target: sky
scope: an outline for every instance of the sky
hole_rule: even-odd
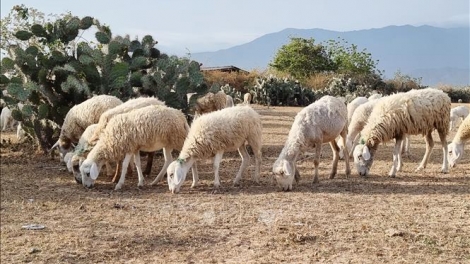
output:
[[[266,34],[277,32],[287,28],[309,29],[316,28],[339,31],[348,31],[383,27],[393,25],[428,25],[440,27],[470,27],[469,16],[469,0],[235,0],[136,0],[132,1],[110,0],[82,0],[78,1],[62,0],[1,0],[1,18],[5,17],[14,5],[23,4],[37,9],[46,14],[60,14],[69,11],[77,17],[90,16],[95,17],[103,24],[109,25],[114,35],[123,35],[128,34],[133,38],[151,35],[159,42],[156,47],[167,54],[180,56],[190,53],[215,51],[247,43]]]

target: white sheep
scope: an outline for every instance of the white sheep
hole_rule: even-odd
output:
[[[443,164],[440,172],[448,173],[447,146],[446,139],[449,129],[449,119],[451,103],[448,95],[440,90],[429,88],[418,90],[412,90],[406,93],[395,94],[382,99],[377,104],[373,109],[366,125],[361,133],[361,144],[356,146],[353,153],[354,161],[359,174],[362,176],[367,176],[372,165],[375,153],[378,147],[381,142],[386,142],[394,138],[396,142],[393,155],[393,164],[389,174],[390,177],[395,177],[397,171],[400,171],[402,166],[402,158],[401,154],[402,146],[402,141],[405,135],[412,135],[421,134],[425,135],[426,147],[426,151],[422,161],[416,170],[416,172],[425,168],[429,159],[434,143],[432,137],[433,130],[436,129],[439,135],[443,151]]]
[[[353,114],[358,106],[367,102],[369,100],[365,97],[357,97],[349,103],[347,105],[347,113],[348,123],[350,122]]]
[[[458,122],[465,119],[469,114],[469,112],[470,112],[468,107],[461,105],[462,106],[457,106],[451,109],[450,116],[450,130],[452,130],[456,127]]]
[[[5,131],[8,129],[9,129],[13,130],[15,125],[15,120],[13,119],[11,110],[7,107],[3,107],[0,114],[0,123],[1,131]]]
[[[197,99],[194,107],[195,113],[195,117],[198,117],[203,114],[219,110],[225,108],[227,105],[227,99],[226,94],[222,91],[218,91],[220,92],[214,93],[210,92],[200,98]]]
[[[448,146],[448,150],[449,166],[454,167],[461,158],[462,158],[464,150],[464,146],[466,142],[470,139],[470,115],[464,119],[464,120],[459,127],[456,134],[453,139],[451,143]]]
[[[90,145],[95,145],[102,131],[106,126],[109,121],[113,116],[131,111],[132,110],[144,107],[151,105],[165,105],[165,103],[154,97],[140,97],[138,98],[130,99],[123,103],[117,106],[107,110],[99,116],[98,126],[94,129],[94,133],[89,137],[88,136],[89,141],[87,143]]]
[[[333,166],[330,174],[330,178],[334,178],[336,174],[339,157],[339,148],[335,140],[340,135],[344,146],[347,133],[347,109],[343,101],[337,98],[330,96],[323,96],[321,99],[311,104],[300,111],[296,116],[284,146],[278,158],[273,165],[273,172],[279,186],[286,191],[292,189],[293,180],[299,181],[300,175],[295,163],[300,154],[309,148],[315,148],[315,153],[314,164],[315,170],[313,183],[318,182],[318,170],[319,160],[321,153],[322,144],[329,142],[333,152]],[[346,176],[349,177],[350,172],[349,159],[345,159],[346,169]],[[347,156],[347,147],[343,151]]]
[[[249,164],[250,157],[245,146],[245,142],[250,145],[253,151],[255,159],[255,170],[253,179],[259,183],[259,178],[261,159],[262,135],[262,127],[260,115],[248,105],[238,105],[232,107],[209,113],[201,116],[193,122],[186,140],[177,160],[172,162],[167,170],[169,190],[174,193],[178,193],[188,171],[196,160],[214,157],[213,165],[215,177],[214,186],[216,188],[220,187],[219,170],[219,165],[225,152],[238,150],[242,160],[240,168],[234,180],[234,185],[238,185],[243,173]],[[198,182],[193,182],[193,187]]]
[[[82,134],[73,152],[68,152],[64,157],[64,161],[66,164],[68,171],[72,173],[77,183],[82,183],[82,178],[80,172],[79,167],[83,162],[86,158],[89,151],[88,143],[96,130],[99,124],[93,124],[88,126]],[[111,175],[114,171],[110,164],[107,162],[105,162],[107,175]]]
[[[234,106],[234,102],[233,99],[230,95],[227,95],[226,98],[226,107],[232,107]]]
[[[138,177],[138,186],[143,186],[143,175],[140,162],[140,151],[152,152],[163,148],[165,163],[162,169],[152,184],[158,182],[163,175],[172,159],[171,153],[173,149],[181,150],[189,128],[186,119],[183,113],[179,110],[162,105],[152,105],[114,116],[108,123],[102,132],[98,141],[80,167],[80,171],[82,176],[82,184],[86,187],[91,187],[98,176],[102,165],[106,162],[118,162],[123,160],[122,165],[121,177],[115,188],[118,191],[124,183],[126,172],[130,161],[134,156],[134,162],[136,166]],[[197,178],[197,172],[193,171],[193,177]]]
[[[246,104],[250,104],[252,100],[252,94],[250,93],[245,93],[244,95],[244,99],[243,103]]]
[[[368,97],[369,102],[370,100],[374,100],[377,99],[382,98],[382,94],[378,93],[375,93],[371,95]]]
[[[68,152],[72,151],[74,144],[78,143],[80,137],[84,131],[89,125],[97,123],[102,113],[123,103],[118,97],[107,95],[97,95],[79,104],[72,107],[67,114],[62,125],[59,140],[52,146],[51,150],[58,146],[60,152],[61,158]]]

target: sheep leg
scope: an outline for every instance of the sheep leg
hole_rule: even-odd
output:
[[[152,185],[156,184],[157,183],[162,179],[165,174],[168,167],[173,160],[172,155],[172,153],[171,155],[173,149],[171,149],[163,148],[163,151],[165,162],[161,170],[155,179],[151,184]]]
[[[349,153],[349,155],[352,155],[352,152],[350,151],[348,146],[346,142],[347,136],[347,132],[345,131],[344,130],[341,134],[341,136],[343,144],[345,147],[343,150],[343,152],[345,156]],[[349,158],[347,159],[345,159],[345,172],[346,178],[349,178],[351,172],[350,167],[350,165]]]
[[[333,157],[332,170],[330,174],[329,178],[332,179],[336,176],[337,171],[337,167],[339,159],[339,153],[340,149],[337,143],[336,144],[336,140],[334,140],[330,142],[330,146],[331,148],[333,153]],[[344,152],[346,146],[342,145],[344,146],[343,151],[344,154],[348,154]],[[345,161],[348,160],[348,156],[345,156]]]
[[[416,171],[419,171],[425,168],[428,162],[434,144],[432,136],[432,131],[428,132],[425,138],[426,144],[426,151],[422,161]],[[444,157],[446,156],[445,154]]]
[[[115,190],[119,190],[121,189],[123,184],[124,184],[125,178],[127,171],[127,169],[131,160],[131,159],[133,156],[133,154],[126,154],[126,155],[122,163],[121,170],[121,175],[119,180],[115,187]]]
[[[113,179],[112,178],[112,183],[117,183],[118,180],[117,179],[119,174],[121,173],[122,163],[118,162],[117,161],[115,173]]]
[[[138,187],[142,187],[144,184],[144,176],[142,171],[141,164],[140,152],[138,150],[135,155],[134,153],[134,163],[136,167],[138,179]]]
[[[219,167],[219,166],[223,156],[223,152],[217,152],[214,158],[213,164],[213,168],[215,176],[214,183],[214,188],[217,189],[220,187]]]
[[[241,179],[244,172],[248,166],[249,165],[250,157],[248,153],[244,144],[242,146],[238,148],[238,151],[241,157],[242,162],[238,172],[237,173],[237,174],[234,181],[234,186],[239,186],[240,182]]]
[[[315,149],[314,166],[314,175],[313,184],[319,182],[318,177],[318,169],[319,161],[321,153],[321,143],[316,143],[315,145]]]
[[[192,188],[196,187],[199,180],[197,166],[197,162],[194,162],[194,163],[191,169],[192,169],[193,182],[191,186],[191,188]]]
[[[401,155],[403,143],[403,139],[399,139],[397,138],[395,143],[393,155],[393,162],[392,167],[389,173],[389,176],[393,178],[394,177],[396,176],[396,172],[401,170],[402,164],[402,159]]]
[[[146,167],[143,173],[146,176],[150,176],[153,163],[153,160],[155,153],[153,150],[152,152],[148,152],[147,156],[147,160]]]
[[[442,173],[448,173],[448,169],[449,165],[448,160],[448,147],[447,143],[446,136],[447,133],[439,131],[439,135],[442,146],[443,154],[443,164],[441,170]]]

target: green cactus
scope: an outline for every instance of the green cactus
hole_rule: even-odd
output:
[[[153,95],[166,102],[167,105],[182,110],[188,117],[191,112],[191,104],[188,104],[187,93],[197,93],[191,102],[208,92],[208,88],[204,83],[203,75],[200,71],[200,64],[187,58],[180,58],[162,53],[155,47],[157,41],[151,36],[144,36],[141,41],[137,40],[130,41],[129,37],[113,36],[109,27],[100,24],[98,20],[88,16],[80,18],[71,15],[43,25],[36,24],[31,26],[29,30],[21,30],[14,34],[21,42],[33,38],[44,47],[24,45],[12,47],[14,57],[2,59],[0,85],[6,89],[9,95],[3,98],[8,105],[13,107],[21,101],[24,105],[23,110],[13,109],[14,119],[21,120],[26,131],[36,140],[45,153],[56,141],[57,127],[54,131],[53,124],[62,124],[66,114],[72,106],[80,103],[95,94],[112,94],[124,100],[140,95]],[[98,30],[95,35],[97,43],[81,41],[79,37],[82,31],[93,27]],[[20,72],[24,78],[13,77],[9,78],[6,73]]]

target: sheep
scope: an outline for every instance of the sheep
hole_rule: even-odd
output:
[[[140,108],[145,107],[151,105],[165,105],[165,103],[154,97],[140,97],[138,98],[131,99],[117,106],[107,110],[99,117],[98,125],[94,131],[94,132],[89,138],[88,144],[95,145],[102,131],[106,126],[110,119],[115,115],[131,111],[131,110]]]
[[[461,158],[463,156],[464,148],[465,143],[470,139],[470,115],[468,115],[461,124],[458,129],[457,132],[452,141],[448,146],[448,155],[449,163],[450,167],[454,167]]]
[[[278,185],[285,191],[292,190],[292,184],[294,179],[298,182],[300,175],[295,163],[300,154],[310,147],[315,147],[315,155],[314,164],[315,170],[313,183],[318,183],[318,168],[321,149],[323,143],[329,142],[333,152],[333,166],[330,175],[330,179],[334,178],[336,174],[339,157],[339,148],[335,140],[340,135],[344,146],[347,133],[347,108],[342,100],[331,96],[323,96],[321,99],[311,104],[300,111],[296,116],[284,146],[278,158],[273,165],[272,169]],[[350,173],[349,159],[345,159],[346,169],[346,176],[349,177]],[[345,157],[347,154],[347,146],[343,149]]]
[[[358,142],[360,135],[360,133],[366,124],[374,106],[376,105],[380,98],[376,99],[369,100],[365,103],[358,106],[354,112],[350,121],[348,125],[348,134],[346,140],[346,145],[349,151],[349,157],[353,157],[353,151],[355,147]],[[403,143],[403,152],[409,155],[410,151],[409,144],[409,136],[405,136]],[[340,159],[343,159],[342,150],[344,147],[341,143],[341,141],[337,141],[340,148]]]
[[[369,102],[370,100],[374,100],[377,99],[382,98],[382,94],[378,93],[375,93],[371,95],[368,97]]]
[[[165,163],[162,169],[152,184],[154,184],[160,180],[172,159],[171,151],[174,149],[180,150],[189,130],[189,126],[183,113],[179,110],[162,105],[152,105],[145,107],[133,110],[129,112],[117,115],[112,118],[102,132],[98,141],[80,167],[82,179],[82,184],[86,187],[92,187],[99,174],[102,165],[106,162],[119,161],[123,160],[122,165],[122,171],[119,181],[114,189],[119,191],[124,183],[127,168],[132,157],[136,166],[138,177],[138,187],[143,186],[143,176],[140,161],[140,151],[152,152],[163,148]],[[193,169],[193,177],[197,178],[197,171]]]
[[[239,105],[232,107],[209,113],[201,116],[192,123],[189,133],[177,160],[172,162],[167,170],[167,174],[169,190],[173,193],[178,193],[188,171],[196,160],[214,157],[213,165],[215,177],[214,184],[215,189],[219,188],[220,184],[219,173],[219,165],[225,152],[238,150],[242,160],[242,162],[234,180],[234,186],[238,185],[241,179],[243,173],[249,164],[250,157],[245,146],[245,142],[250,145],[253,151],[255,159],[255,170],[253,180],[259,183],[259,178],[261,159],[262,135],[262,127],[260,115],[248,105]],[[193,181],[193,187],[198,182]]]
[[[72,107],[67,113],[63,123],[58,141],[52,146],[51,151],[58,146],[60,154],[62,160],[66,153],[73,150],[73,144],[78,143],[80,137],[86,128],[90,125],[98,122],[101,115],[103,113],[107,110],[122,104],[122,102],[118,97],[107,95],[97,95],[79,104]]]
[[[462,106],[457,106],[451,109],[450,116],[450,130],[454,130],[454,129],[456,126],[458,121],[463,120],[469,115],[469,108],[465,106],[461,105]]]
[[[208,93],[202,97],[197,99],[194,107],[195,111],[195,118],[199,117],[200,115],[218,110],[225,108],[227,104],[227,99],[226,94],[222,91],[220,91],[215,94],[211,92]]]
[[[416,170],[419,171],[425,168],[429,159],[434,143],[432,137],[432,132],[435,128],[439,135],[443,151],[443,164],[440,172],[448,173],[447,147],[446,138],[449,131],[449,120],[451,103],[449,96],[440,90],[429,88],[418,90],[412,90],[406,93],[395,94],[382,99],[377,104],[373,109],[366,125],[361,133],[361,144],[356,146],[353,153],[354,161],[359,175],[363,176],[367,176],[372,165],[375,153],[380,143],[394,138],[396,142],[393,155],[393,164],[389,174],[390,177],[395,177],[397,171],[401,170],[402,165],[401,148],[403,138],[405,134],[412,135],[421,134],[425,135],[426,147],[426,151],[422,161]]]
[[[227,95],[226,98],[226,107],[232,107],[234,106],[234,102],[233,99],[230,95]]]
[[[13,130],[15,125],[15,120],[13,119],[11,110],[7,107],[3,107],[0,114],[0,123],[1,131],[5,131],[8,129],[9,129]]]
[[[365,97],[357,97],[349,103],[347,105],[348,124],[351,120],[352,116],[354,112],[358,106],[367,102],[369,100]]]
[[[66,164],[68,171],[73,174],[76,182],[80,184],[82,183],[81,179],[81,175],[79,169],[79,167],[83,162],[85,160],[88,153],[88,143],[90,139],[96,130],[99,124],[93,124],[88,126],[82,134],[73,152],[68,152],[64,157],[64,161]],[[114,171],[111,167],[109,163],[106,163],[106,170],[107,174],[111,175]],[[114,178],[113,181],[114,183]]]
[[[243,103],[246,104],[250,104],[252,100],[252,96],[251,93],[245,93],[244,95],[244,99]]]

